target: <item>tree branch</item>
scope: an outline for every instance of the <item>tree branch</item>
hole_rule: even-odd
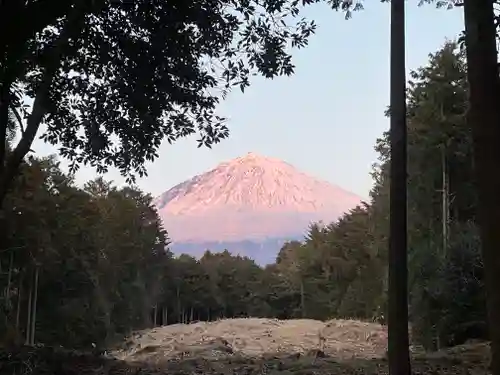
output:
[[[23,159],[29,151],[37,133],[40,125],[46,113],[46,103],[49,98],[50,88],[61,62],[63,50],[67,44],[71,36],[76,35],[84,19],[85,14],[83,5],[87,2],[82,0],[79,6],[75,6],[67,20],[65,25],[54,45],[51,52],[48,57],[46,66],[42,76],[41,83],[36,93],[32,111],[28,118],[27,125],[18,144],[9,156],[4,169],[0,174],[0,208],[4,202],[3,201]]]
[[[19,113],[16,108],[11,108],[11,109],[19,124],[20,129],[21,131],[21,133],[23,136],[25,132],[24,127],[22,121],[22,119]]]

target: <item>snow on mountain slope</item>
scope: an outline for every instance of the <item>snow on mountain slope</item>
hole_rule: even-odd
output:
[[[220,164],[212,170],[181,183],[159,196],[155,202],[172,242],[236,241],[296,236],[306,230],[309,223],[319,221],[331,222],[360,202],[360,197],[327,182],[316,179],[299,171],[289,164],[280,160],[249,153],[245,156]]]

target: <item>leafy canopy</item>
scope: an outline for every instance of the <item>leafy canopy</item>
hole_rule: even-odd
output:
[[[199,146],[210,146],[229,135],[224,119],[215,114],[216,105],[233,86],[248,87],[250,76],[258,74],[268,78],[293,74],[294,68],[290,53],[291,48],[303,48],[316,28],[314,22],[299,17],[302,8],[322,0],[252,0],[138,1],[130,2],[94,0],[69,0],[61,3],[45,0],[33,0],[25,2],[2,2],[0,6],[0,82],[11,94],[7,103],[23,113],[28,122],[25,137],[29,144],[42,121],[48,127],[42,138],[54,145],[59,145],[61,155],[69,159],[73,170],[83,163],[93,165],[100,172],[106,172],[109,166],[114,166],[130,179],[145,174],[144,161],[156,159],[158,146],[165,137],[169,143],[191,134],[198,134]],[[361,8],[357,1],[329,0],[328,4],[334,9],[343,10],[348,17],[351,11]],[[22,104],[21,97],[35,99],[31,114]],[[0,127],[6,126],[0,116]]]

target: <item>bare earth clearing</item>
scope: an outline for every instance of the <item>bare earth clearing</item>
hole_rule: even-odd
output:
[[[387,373],[386,351],[387,333],[386,328],[378,324],[347,320],[335,320],[324,322],[306,319],[281,321],[273,319],[230,319],[213,322],[200,322],[186,325],[178,324],[135,333],[127,340],[122,349],[113,353],[114,357],[133,364],[151,364],[170,374],[274,374],[278,375],[293,374],[379,374]],[[486,343],[457,347],[444,352],[427,354],[421,353],[414,353],[414,372],[418,374],[440,373],[455,374],[486,374],[489,361],[489,349]]]
[[[306,355],[321,350],[328,356],[339,358],[375,358],[385,356],[387,335],[384,327],[377,324],[346,320],[333,320],[327,323],[308,319],[286,320],[243,318],[221,320],[213,322],[200,322],[192,324],[177,324],[135,333],[125,344],[125,348],[114,353],[116,357],[124,360],[156,362],[168,359],[178,359],[190,357],[200,357],[208,359],[239,356],[253,358],[259,358],[271,355]]]
[[[252,375],[375,374],[387,374],[387,362],[385,358],[387,337],[386,328],[374,323],[367,323],[350,320],[334,320],[327,322],[308,320],[230,319],[207,323],[178,324],[133,333],[120,348],[111,353],[114,358],[101,358],[89,355],[63,352],[47,348],[26,348],[13,354],[2,351],[0,355],[0,374],[47,374],[51,373],[70,374],[168,374],[172,375],[205,374],[221,375],[238,374]],[[415,374],[488,374],[489,348],[485,343],[465,345],[436,353],[414,353],[413,368]]]

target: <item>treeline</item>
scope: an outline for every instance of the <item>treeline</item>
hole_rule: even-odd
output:
[[[280,251],[274,264],[261,268],[252,261],[226,252],[214,254],[208,251],[198,260],[186,255],[175,258],[166,248],[168,240],[150,196],[133,187],[118,188],[100,178],[79,188],[69,176],[62,173],[54,158],[31,158],[23,164],[21,174],[7,199],[1,225],[0,281],[2,288],[0,304],[0,325],[5,343],[13,342],[84,347],[108,345],[133,330],[163,324],[246,316],[327,319],[341,317],[384,321],[386,307],[387,251],[389,208],[389,150],[387,134],[376,143],[379,159],[373,170],[374,185],[369,202],[354,209],[328,226],[311,225],[304,241],[286,243]],[[472,177],[472,138],[465,121],[468,93],[464,57],[454,44],[449,43],[431,57],[428,64],[413,73],[408,92],[409,170],[410,311],[413,340],[430,349],[460,343],[470,338],[485,337],[485,301],[479,239],[475,222],[477,199]]]
[[[367,238],[357,238],[351,234],[364,229],[363,224],[367,218],[367,208],[358,208],[334,225],[324,228],[314,225],[310,229],[310,236],[303,242],[290,242],[284,245],[279,253],[275,264],[261,268],[251,259],[232,255],[227,251],[219,253],[206,252],[199,260],[187,255],[182,255],[172,261],[172,269],[168,284],[164,284],[164,294],[160,297],[154,318],[154,324],[186,323],[196,320],[209,320],[232,317],[275,317],[283,319],[302,318],[327,319],[333,317],[376,318],[380,316],[383,300],[381,299],[384,280],[383,267],[384,259],[375,254],[365,254],[363,243]],[[338,247],[329,246],[329,241],[337,241]]]
[[[100,179],[88,183],[82,189],[75,186],[72,179],[61,171],[54,158],[35,159],[31,157],[23,166],[14,190],[7,198],[2,223],[2,234],[0,264],[2,292],[0,300],[2,336],[6,343],[41,343],[77,347],[89,347],[94,343],[110,342],[118,335],[126,333],[131,329],[150,326],[149,312],[160,294],[163,280],[168,276],[162,267],[170,255],[164,251],[167,239],[166,233],[160,226],[157,214],[151,204],[151,197],[131,187],[119,189]]]

